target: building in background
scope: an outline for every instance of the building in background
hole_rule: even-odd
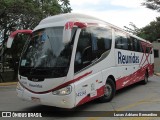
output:
[[[154,51],[154,59],[155,57],[154,62],[154,70],[155,72],[159,72],[160,74],[160,39],[158,39],[158,40],[152,43]]]

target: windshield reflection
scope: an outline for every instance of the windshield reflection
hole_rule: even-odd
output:
[[[67,43],[63,43],[63,27],[58,27],[54,28],[49,28],[43,29],[36,31],[33,33],[33,37],[31,38],[30,42],[27,43],[22,54],[20,65],[20,70],[19,68],[20,75],[25,76],[38,76],[45,75],[45,77],[61,77],[66,76],[68,71],[71,57],[72,52],[73,40],[73,35],[75,34],[76,30],[77,29],[73,29],[72,32],[71,41]]]

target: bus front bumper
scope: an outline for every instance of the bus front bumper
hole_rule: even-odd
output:
[[[63,108],[70,108],[68,109],[75,107],[75,96],[73,92],[73,91],[68,95],[53,95],[52,92],[51,92],[44,94],[36,94],[29,91],[24,88],[18,83],[17,86],[17,90],[16,88],[17,94],[17,96],[22,99],[27,101],[31,101],[37,103],[45,105],[53,106]]]

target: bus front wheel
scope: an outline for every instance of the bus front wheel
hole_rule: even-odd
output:
[[[112,100],[115,94],[116,90],[114,81],[110,78],[108,78],[104,87],[104,95],[99,99],[101,103],[102,102],[108,102]]]

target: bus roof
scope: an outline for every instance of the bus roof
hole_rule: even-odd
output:
[[[63,26],[68,22],[72,21],[73,22],[84,22],[88,23],[88,22],[92,23],[90,22],[105,24],[105,22],[97,18],[90,16],[81,14],[73,13],[67,13],[65,14],[61,14],[53,16],[48,17],[42,20],[39,24],[34,30],[35,32],[35,30],[44,28],[48,27],[59,26]]]
[[[68,13],[64,14],[61,14],[53,16],[48,17],[40,21],[39,25],[35,27],[35,29],[33,31],[40,29],[51,27],[53,27],[66,26],[64,25],[68,22],[76,22],[91,23],[101,24],[107,26],[108,26],[115,29],[123,32],[130,35],[131,36],[143,41],[148,43],[151,44],[150,42],[143,39],[137,36],[133,35],[118,27],[109,23],[94,17],[87,15],[75,13]]]

